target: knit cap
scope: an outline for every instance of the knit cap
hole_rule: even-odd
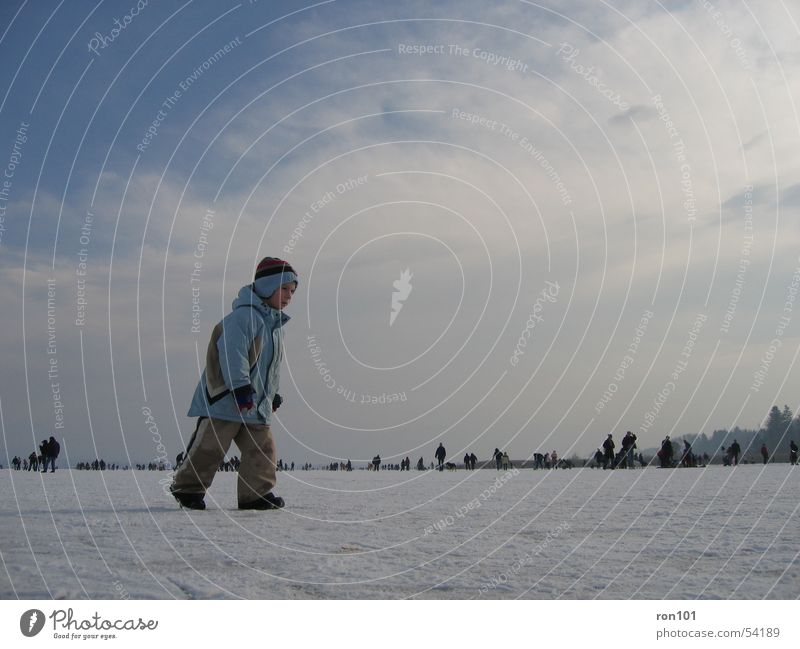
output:
[[[254,287],[256,294],[265,299],[270,297],[278,288],[284,284],[291,282],[298,282],[298,276],[288,262],[283,260],[271,257],[265,257],[258,265],[255,274],[254,283]]]

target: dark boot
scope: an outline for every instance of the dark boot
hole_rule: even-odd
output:
[[[204,500],[204,494],[198,493],[187,493],[174,491],[170,487],[170,491],[174,497],[179,503],[181,507],[194,510],[204,510],[206,507]]]
[[[253,501],[246,503],[240,503],[238,507],[241,510],[270,510],[283,508],[285,504],[283,498],[276,496],[271,492]]]

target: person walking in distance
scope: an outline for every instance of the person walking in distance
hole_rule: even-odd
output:
[[[196,388],[188,415],[198,417],[196,428],[188,445],[183,462],[174,475],[171,492],[182,506],[191,509],[205,509],[204,496],[231,444],[235,442],[241,453],[237,487],[238,509],[270,510],[284,507],[284,500],[272,493],[276,480],[276,449],[270,427],[272,414],[283,402],[278,392],[281,360],[283,356],[283,328],[290,318],[283,311],[290,303],[298,284],[298,276],[288,262],[267,256],[257,266],[253,283],[241,288],[229,314],[214,327],[207,350],[205,369]]]
[[[48,440],[42,443],[42,451],[43,465],[42,472],[47,472],[48,463],[51,468],[51,472],[55,472],[55,462],[60,452],[60,444],[52,435]]]
[[[435,452],[435,457],[437,461],[437,467],[439,471],[444,471],[444,463],[446,456],[446,451],[441,442]]]
[[[615,443],[612,434],[608,434],[606,439],[603,443],[603,469],[614,468],[614,455]]]
[[[636,447],[637,436],[630,431],[627,431],[621,443],[625,453],[625,458],[626,468],[632,469],[635,468],[634,463],[634,450]]]
[[[49,452],[48,448],[49,442],[48,440],[43,440],[39,446],[39,453],[38,458],[39,462],[39,466],[42,467],[42,472],[46,472],[49,461]]]
[[[667,435],[662,442],[659,452],[659,456],[662,468],[672,468],[674,449],[669,435]]]
[[[731,461],[734,466],[738,465],[739,456],[741,452],[741,448],[736,438],[729,448],[729,452],[731,457]]]
[[[499,470],[501,469],[502,461],[502,452],[497,448],[495,448],[493,455],[496,465],[496,469]]]
[[[691,445],[688,440],[684,440],[684,447],[680,463],[684,468],[691,467],[695,466],[694,458]]]

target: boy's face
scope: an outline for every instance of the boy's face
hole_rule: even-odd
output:
[[[265,300],[266,304],[276,310],[283,310],[288,306],[297,287],[297,282],[288,282],[279,287],[270,297]]]

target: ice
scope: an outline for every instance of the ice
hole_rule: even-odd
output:
[[[585,469],[541,471],[367,472],[294,471],[280,473],[276,491],[288,502],[284,511],[237,511],[235,493],[236,473],[219,473],[207,497],[207,511],[183,511],[166,491],[169,472],[119,471],[1,472],[0,595],[4,598],[159,598],[451,598],[640,599],[797,598],[800,594],[796,537],[800,470],[785,464],[664,470],[655,468],[608,471]]]

